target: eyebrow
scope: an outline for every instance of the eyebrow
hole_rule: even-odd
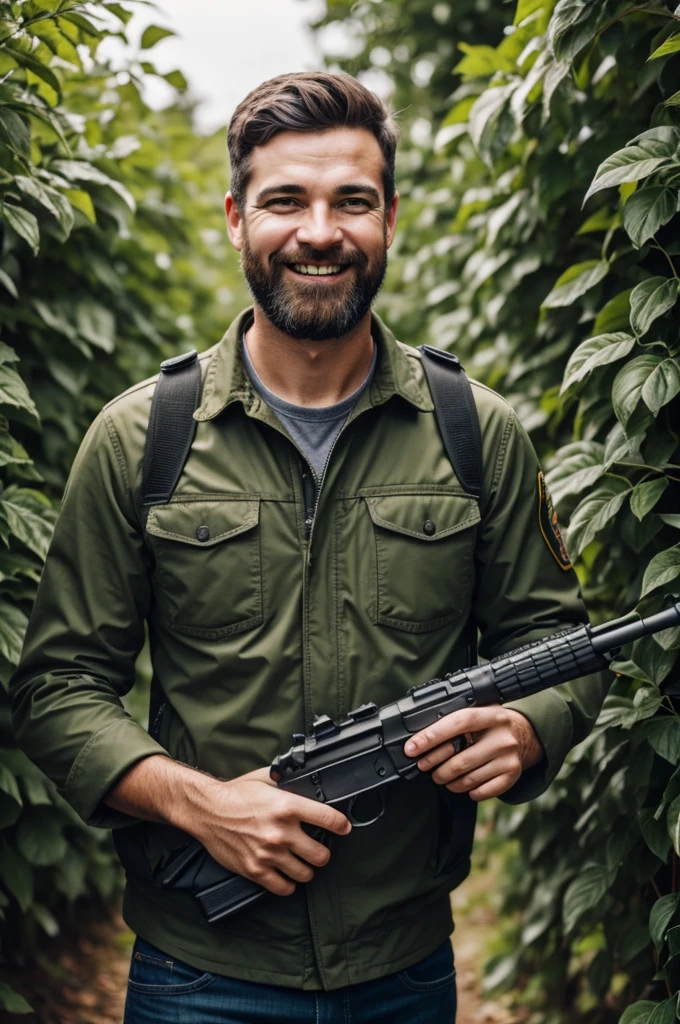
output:
[[[295,184],[283,184],[269,186],[260,190],[255,197],[255,201],[259,202],[272,195],[278,195],[282,194],[291,195],[302,195],[306,193],[306,189],[302,186]],[[363,183],[349,183],[340,186],[334,190],[334,194],[340,196],[346,196],[358,194],[365,194],[370,196],[379,202],[381,198],[378,189],[371,185]]]

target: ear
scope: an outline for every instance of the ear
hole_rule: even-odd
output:
[[[399,193],[396,192],[390,204],[386,210],[386,244],[389,249],[393,241],[396,227],[397,215],[397,211],[399,200]]]
[[[237,251],[241,251],[243,238],[243,219],[234,198],[229,190],[225,197],[225,210],[227,226],[227,230],[231,243]]]

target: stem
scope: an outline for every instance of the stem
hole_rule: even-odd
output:
[[[652,15],[660,16],[675,21],[680,21],[680,17],[668,11],[662,11],[645,5],[632,8],[631,9],[616,16],[602,26],[595,35],[594,40],[599,40],[600,35],[617,22],[635,13],[646,13]]]
[[[680,280],[680,278],[676,270],[669,254],[658,242],[655,236],[653,236],[656,243],[652,248],[656,248],[664,254],[670,266],[673,275],[676,280]]]
[[[651,884],[654,890],[657,897],[657,898],[661,898],[661,893],[654,879],[651,879]]]

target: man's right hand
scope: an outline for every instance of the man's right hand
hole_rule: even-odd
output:
[[[305,824],[341,835],[349,834],[352,826],[346,816],[332,807],[279,789],[270,779],[268,767],[231,780],[221,781],[159,755],[147,757],[132,767],[107,794],[106,803],[126,813],[147,819],[171,824],[195,837],[219,864],[256,882],[277,895],[288,895],[294,891],[296,882],[309,882],[314,874],[314,868],[325,866],[330,856],[328,848],[308,835],[301,826]]]

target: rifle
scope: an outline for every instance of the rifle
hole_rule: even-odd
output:
[[[623,645],[680,624],[680,600],[663,611],[645,618],[621,618],[593,628],[589,625],[568,629],[518,648],[486,663],[447,674],[410,689],[404,697],[379,709],[374,703],[362,704],[338,724],[325,714],[314,717],[312,735],[294,734],[292,748],[272,761],[271,776],[280,788],[339,807],[357,827],[373,824],[384,812],[384,787],[398,781],[418,777],[417,759],[406,756],[403,748],[409,737],[439,719],[463,708],[507,703],[608,667]],[[232,872],[215,861],[195,839],[161,871],[158,881],[162,887],[193,892],[210,924],[232,914],[268,894],[268,889]],[[457,754],[466,745],[464,737],[455,737],[454,749]]]

